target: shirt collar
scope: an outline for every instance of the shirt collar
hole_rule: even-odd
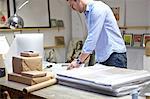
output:
[[[90,11],[90,7],[93,2],[93,0],[89,0],[86,6],[86,9],[84,13],[86,13]]]

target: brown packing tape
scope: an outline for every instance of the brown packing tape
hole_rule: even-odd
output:
[[[52,85],[56,83],[57,81],[55,78],[50,80],[34,85],[23,88],[23,92],[26,93],[30,93],[30,92],[38,90]]]

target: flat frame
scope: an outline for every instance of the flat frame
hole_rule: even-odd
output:
[[[116,21],[117,19],[118,26],[123,27],[124,25],[125,23],[126,25],[126,17],[125,19],[126,15],[126,0],[100,0],[102,1],[108,5],[111,7],[109,8],[112,8],[114,15],[115,17],[116,15]]]
[[[120,7],[111,7],[112,10],[115,17],[118,22],[120,18]]]
[[[64,36],[55,36],[55,44],[59,46],[60,45],[64,45],[65,44],[64,40]]]
[[[63,20],[57,20],[57,26],[60,27],[64,27],[64,23]]]
[[[145,47],[146,42],[150,40],[150,33],[144,33],[143,36],[143,47]]]
[[[7,27],[6,23],[8,19],[10,16],[10,9],[9,0],[0,0],[0,27],[1,29],[5,28],[3,29],[7,28]]]
[[[123,38],[126,46],[131,47],[132,46],[133,34],[123,34]]]
[[[18,10],[17,8],[27,0],[13,0],[14,11],[14,15],[15,14],[17,10],[17,14],[23,18],[24,22],[24,28],[49,28],[51,27],[50,14],[50,1],[48,0],[29,0],[29,3],[22,8],[23,9]]]
[[[57,27],[57,20],[55,19],[50,19],[51,23],[51,27]]]
[[[133,34],[133,47],[142,47],[143,38],[143,34]]]

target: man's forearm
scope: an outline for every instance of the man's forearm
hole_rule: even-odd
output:
[[[85,61],[89,56],[91,54],[87,53],[81,53],[79,57],[77,58],[79,59],[74,59],[67,68],[67,70],[73,69],[74,68],[78,68],[81,64],[85,62]]]
[[[90,56],[90,53],[81,53],[79,57],[79,59],[82,63],[86,61],[85,60]]]

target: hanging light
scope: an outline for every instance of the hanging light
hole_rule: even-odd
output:
[[[12,29],[21,28],[23,28],[24,24],[24,22],[22,18],[16,14],[12,15],[14,16],[9,17],[8,22],[7,22],[9,27]]]
[[[14,29],[19,28],[23,28],[24,26],[24,22],[22,18],[23,17],[21,17],[18,15],[17,14],[18,11],[30,1],[28,0],[26,1],[19,7],[14,15],[8,18],[7,24],[9,28]]]

